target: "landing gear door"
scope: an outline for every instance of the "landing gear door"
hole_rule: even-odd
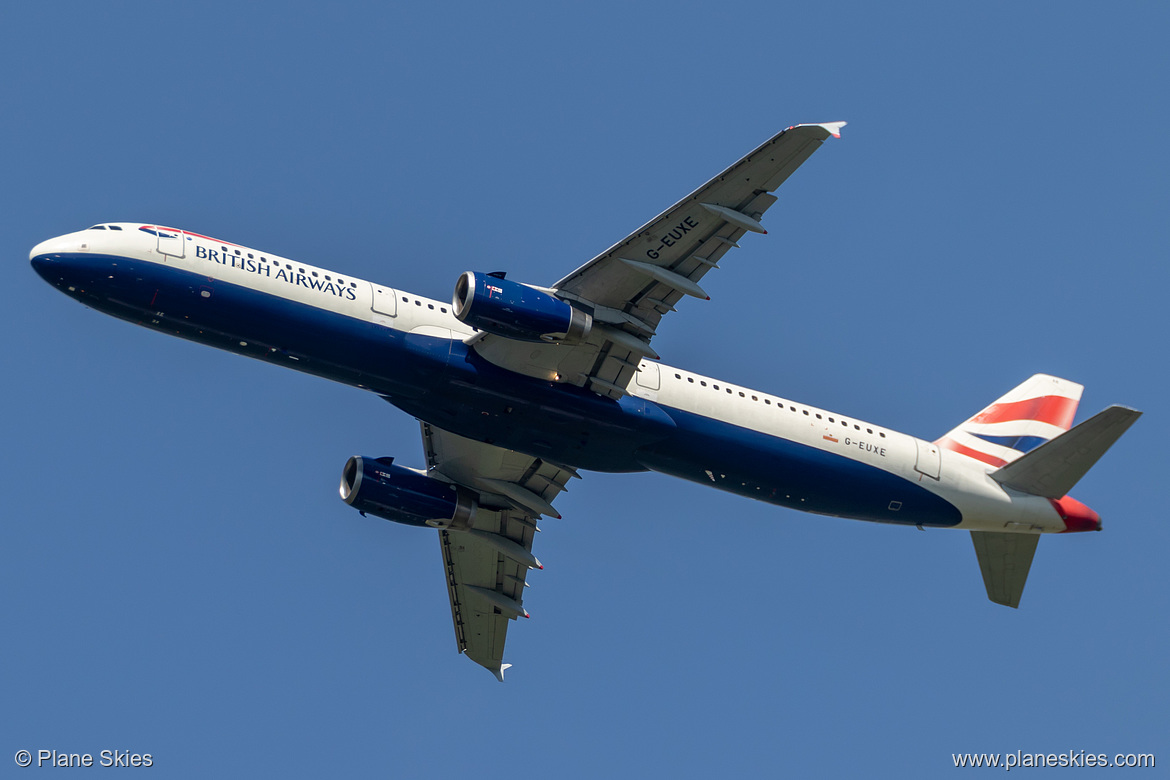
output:
[[[185,241],[182,231],[166,228],[159,227],[155,226],[155,231],[157,235],[157,250],[162,254],[178,258],[183,258],[185,251]]]
[[[922,474],[936,480],[940,478],[941,462],[941,454],[938,446],[932,443],[921,440],[915,439],[917,449],[916,470]]]

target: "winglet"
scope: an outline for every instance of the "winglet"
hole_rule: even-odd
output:
[[[818,125],[828,131],[834,138],[841,138],[840,130],[848,123],[843,121],[837,122],[823,123]]]
[[[504,682],[504,671],[512,666],[511,664],[505,664],[501,663],[497,669],[493,672],[500,683]]]

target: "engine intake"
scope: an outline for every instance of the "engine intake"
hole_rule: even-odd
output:
[[[574,344],[586,339],[592,327],[592,316],[551,295],[531,287],[491,275],[469,271],[462,274],[457,281],[452,302],[455,315],[462,322],[489,333],[518,340]]]
[[[395,465],[392,458],[370,458],[354,455],[345,464],[340,484],[340,496],[346,503],[364,513],[403,524],[465,530],[473,526],[477,503],[473,492],[463,487],[443,482],[410,469]]]

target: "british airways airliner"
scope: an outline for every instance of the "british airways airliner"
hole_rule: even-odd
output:
[[[450,304],[182,229],[153,224],[105,223],[45,241],[31,250],[31,264],[46,281],[87,306],[140,325],[368,390],[420,421],[426,468],[406,468],[389,457],[354,456],[343,465],[339,497],[362,514],[437,530],[458,649],[503,680],[503,651],[509,620],[529,616],[522,603],[528,572],[542,566],[531,550],[538,522],[544,516],[560,517],[552,502],[581,471],[657,471],[792,509],[883,523],[969,530],[990,600],[1017,608],[1040,534],[1101,530],[1100,516],[1067,493],[1141,413],[1116,405],[1073,427],[1082,386],[1053,376],[1035,375],[937,440],[928,442],[861,419],[661,363],[651,343],[662,319],[685,298],[709,299],[699,282],[749,233],[766,233],[761,221],[778,187],[844,123],[796,125],[780,133],[640,228],[549,287],[514,281],[501,272],[468,271],[457,278]]]

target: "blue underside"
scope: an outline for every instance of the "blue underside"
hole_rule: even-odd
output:
[[[240,286],[157,264],[94,254],[54,254],[34,258],[33,267],[50,283],[92,308],[147,327],[373,391],[413,416],[460,435],[584,469],[613,472],[655,470],[767,502],[813,512],[883,522],[951,527],[962,519],[957,508],[920,486],[875,467],[795,442],[628,396],[616,402],[581,388],[519,376],[487,362],[460,341],[409,334]]]

